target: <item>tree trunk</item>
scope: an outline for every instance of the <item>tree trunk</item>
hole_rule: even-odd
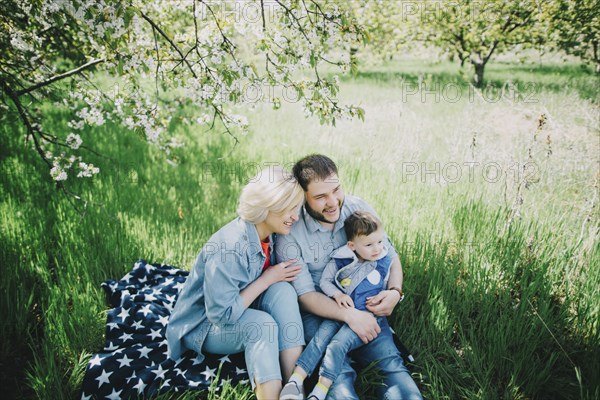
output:
[[[597,41],[593,41],[592,43],[593,57],[594,62],[595,60],[596,66],[596,74],[600,74],[600,58],[598,52],[598,43]]]
[[[483,86],[484,73],[485,63],[483,62],[473,62],[473,64],[475,68],[474,83],[475,87],[480,88]]]

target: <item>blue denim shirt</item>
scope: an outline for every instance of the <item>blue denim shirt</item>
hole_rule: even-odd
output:
[[[245,310],[240,293],[243,289],[260,276],[266,257],[262,249],[255,225],[238,218],[223,227],[213,235],[203,247],[180,293],[168,323],[167,329],[168,353],[169,357],[176,360],[187,350],[182,340],[185,335],[200,326],[199,345],[200,349],[212,324],[218,325],[235,323]],[[199,353],[200,363],[204,357]]]
[[[346,218],[355,211],[363,210],[377,215],[373,209],[363,200],[353,195],[346,195],[342,206],[339,220],[336,222],[332,231],[325,228],[316,220],[308,214],[305,207],[301,209],[298,222],[293,225],[289,235],[278,235],[275,242],[276,263],[297,258],[302,269],[296,280],[292,282],[298,296],[315,291],[323,292],[319,287],[321,276],[334,250],[346,244],[347,240],[343,225]],[[388,238],[388,254],[393,259],[397,254]]]

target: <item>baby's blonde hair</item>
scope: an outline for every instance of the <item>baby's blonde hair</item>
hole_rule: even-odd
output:
[[[293,208],[303,203],[304,199],[304,192],[292,174],[281,167],[277,166],[264,169],[255,176],[249,182],[243,189],[241,193],[237,210],[238,215],[243,219],[254,224],[262,222],[267,218],[268,212],[272,212],[276,214],[280,214]]]

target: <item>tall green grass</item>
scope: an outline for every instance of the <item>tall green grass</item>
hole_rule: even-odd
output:
[[[365,122],[339,121],[336,127],[325,127],[305,118],[297,104],[285,104],[277,113],[259,105],[251,117],[253,129],[235,148],[227,137],[179,123],[175,115],[170,130],[188,144],[168,158],[178,161],[176,167],[166,162],[166,156],[123,128],[109,124],[82,132],[83,141],[93,142],[105,157],[89,156],[102,174],[90,181],[72,181],[68,189],[81,194],[81,200],[70,199],[54,189],[42,162],[23,143],[18,124],[4,121],[0,127],[0,238],[2,335],[2,383],[9,397],[67,399],[76,397],[88,358],[102,347],[107,308],[100,282],[124,275],[138,258],[189,268],[202,245],[215,230],[234,217],[239,190],[258,168],[268,162],[288,165],[309,152],[328,153],[338,164],[345,191],[361,196],[376,208],[402,258],[407,296],[389,320],[417,359],[410,368],[426,399],[469,399],[600,398],[600,315],[600,246],[598,240],[598,107],[587,93],[541,85],[535,102],[503,101],[491,102],[466,96],[456,103],[406,92],[405,81],[383,78],[375,69],[352,80],[342,81],[344,100],[361,103],[367,113]],[[559,69],[529,73],[513,69],[506,73],[522,81],[582,81],[577,71]],[[431,82],[454,82],[446,66],[386,66]],[[203,394],[209,398],[252,398],[248,387],[225,388],[219,395],[214,388]],[[60,130],[65,128],[66,117],[49,105],[45,112],[47,128]],[[490,79],[504,80],[504,64],[488,70]],[[372,398],[366,374],[358,387],[364,398]],[[539,115],[547,116],[547,124],[537,131]],[[195,393],[178,396],[169,393],[161,398],[192,398]]]

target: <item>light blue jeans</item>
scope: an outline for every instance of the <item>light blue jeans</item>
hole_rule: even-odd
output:
[[[352,359],[356,361],[362,366],[366,366],[374,362],[384,378],[384,385],[378,387],[379,398],[386,400],[403,400],[407,399],[422,400],[420,392],[408,370],[404,365],[402,358],[394,342],[391,329],[387,323],[382,328],[381,333],[372,341],[365,345],[359,347],[352,352]],[[334,376],[334,382],[328,393],[327,400],[344,399],[359,400],[354,387],[356,373],[350,365],[350,360],[347,352],[340,366],[333,367],[340,372]],[[304,314],[303,319],[306,340],[310,340],[317,332],[322,320],[321,318],[310,314]],[[327,335],[333,330],[326,326],[325,336],[317,338],[319,342],[323,342]]]
[[[195,349],[194,344],[194,330],[184,337],[184,344],[195,351],[199,351],[217,354],[231,354],[241,352],[245,352],[245,360],[252,388],[257,384],[261,384],[271,380],[282,380],[279,359],[279,352],[287,349],[304,345],[304,332],[297,299],[297,295],[291,284],[284,282],[280,282],[270,286],[242,315],[235,324],[212,325],[201,349]]]
[[[300,356],[297,363],[308,375],[311,375],[322,357],[321,367],[319,371],[319,375],[334,382],[341,371],[347,353],[356,349],[364,344],[349,326],[340,322],[331,320],[324,320],[320,325],[317,331]],[[377,322],[382,329],[388,328],[386,317],[378,317]]]

